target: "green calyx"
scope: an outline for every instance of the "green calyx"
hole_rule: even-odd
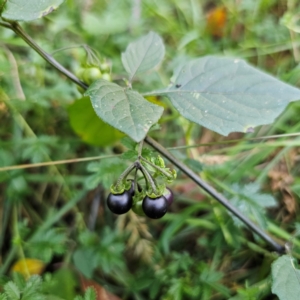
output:
[[[116,184],[111,185],[110,189],[111,193],[116,194],[120,194],[124,193],[125,190],[130,190],[131,186],[131,182],[130,180],[126,180],[126,178],[122,178],[124,179],[120,182]]]
[[[157,198],[163,195],[164,192],[166,188],[165,184],[163,184],[156,187],[157,192],[156,190],[156,192],[151,189],[148,189],[146,193],[147,196],[153,199]]]
[[[126,188],[125,184],[120,184],[118,185],[111,185],[110,190],[111,193],[114,194],[123,194],[126,189]]]
[[[123,183],[125,187],[125,190],[129,190],[131,187],[131,180],[125,180],[125,182]]]

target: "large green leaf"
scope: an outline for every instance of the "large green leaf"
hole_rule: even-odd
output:
[[[162,60],[164,56],[165,52],[165,48],[162,40],[160,36],[153,32],[149,32],[147,35],[142,37],[136,41],[129,44],[126,50],[122,55],[122,60],[124,67],[128,73],[131,81],[134,76],[139,73],[145,72],[152,69],[159,64]]]
[[[65,0],[8,0],[4,8],[2,16],[4,20],[5,19],[15,21],[29,21],[44,17],[45,16],[52,12],[59,7],[59,5]]]
[[[102,79],[99,79],[91,85],[85,94],[89,96],[92,102],[93,107],[97,115],[105,122],[125,133],[135,141],[139,142],[144,139],[150,127],[158,121],[163,112],[163,108],[157,105],[151,103],[144,99],[139,93],[120,86],[114,83],[109,82]]]
[[[245,61],[238,59],[208,56],[187,63],[178,69],[172,79],[172,84],[168,88],[155,92],[155,94],[163,94],[167,96],[178,111],[186,118],[192,121],[224,135],[237,131],[244,132],[252,131],[253,127],[260,125],[272,123],[276,117],[280,114],[289,102],[300,99],[300,90],[289,85],[248,65]]]
[[[277,259],[272,265],[272,292],[278,296],[280,300],[290,300],[299,299],[300,291],[300,270],[296,269],[292,260],[288,255],[284,255]]]
[[[92,145],[102,146],[106,146],[112,144],[125,135],[101,120],[96,114],[94,110],[88,97],[85,97],[76,101],[69,107],[68,111],[71,125],[73,129],[82,139],[85,142]]]

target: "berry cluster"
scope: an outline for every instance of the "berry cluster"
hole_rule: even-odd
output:
[[[89,65],[81,66],[76,72],[77,77],[89,85],[91,84],[98,79],[104,79],[108,81],[112,81],[111,75],[110,72],[110,68],[109,64],[105,62],[106,63],[100,64],[102,65],[91,66]]]
[[[84,49],[86,53],[85,59],[82,59],[81,65],[75,70],[76,76],[86,84],[91,85],[95,81],[99,79],[103,79],[108,81],[112,81],[111,70],[111,64],[107,59],[103,57],[99,57],[98,53],[96,53],[91,49],[88,46],[84,45]],[[77,87],[78,91],[83,94],[86,91],[80,87]]]
[[[107,203],[108,208],[115,214],[122,214],[126,213],[131,209],[137,214],[146,216],[153,219],[157,219],[163,217],[172,203],[174,198],[173,193],[170,189],[165,186],[165,182],[170,182],[176,178],[176,172],[165,167],[164,163],[161,157],[156,157],[156,159],[147,159],[141,156],[139,156],[137,160],[128,168],[123,173],[118,180],[116,184],[111,187],[111,192],[108,196]],[[135,169],[135,175],[134,179],[127,179],[127,176]],[[144,188],[137,182],[144,178],[145,183]],[[138,179],[138,171],[141,171],[142,177]],[[163,182],[161,185],[157,184],[158,180]]]

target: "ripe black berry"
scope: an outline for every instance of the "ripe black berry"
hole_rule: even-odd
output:
[[[112,212],[116,214],[123,214],[127,212],[131,209],[132,205],[132,196],[129,191],[126,191],[126,190],[121,194],[113,194],[111,192],[108,196],[107,201],[107,205]]]
[[[130,179],[128,180],[131,181],[131,186],[129,190],[128,190],[132,197],[135,195],[135,184],[134,180]],[[140,193],[142,189],[140,185],[138,183],[137,185],[138,190]]]
[[[162,196],[155,198],[151,198],[147,196],[143,199],[142,207],[145,214],[145,215],[149,217],[149,218],[156,219],[163,217],[167,211],[168,205],[168,203],[165,197],[163,196]]]
[[[166,199],[168,204],[169,207],[173,202],[174,198],[174,194],[173,194],[172,190],[167,187],[166,188],[163,194],[163,195]]]

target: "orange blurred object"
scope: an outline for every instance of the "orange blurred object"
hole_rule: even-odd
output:
[[[222,37],[224,34],[224,28],[226,24],[227,14],[225,7],[221,6],[223,7],[217,7],[209,11],[207,15],[207,32],[211,34],[212,36],[217,37]]]
[[[40,275],[43,271],[45,267],[45,263],[37,259],[25,258],[27,259],[21,259],[15,262],[11,270],[13,272],[17,272],[22,274],[26,278],[32,275]]]

